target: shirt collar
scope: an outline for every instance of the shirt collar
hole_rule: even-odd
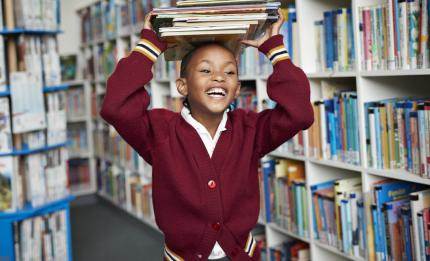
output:
[[[181,115],[185,120],[187,122],[193,127],[200,133],[205,133],[209,134],[209,133],[205,126],[193,118],[191,114],[189,109],[185,106],[183,106],[181,111]],[[223,114],[222,120],[221,121],[217,129],[216,133],[221,132],[227,130],[226,128],[227,116],[228,109],[226,109]]]

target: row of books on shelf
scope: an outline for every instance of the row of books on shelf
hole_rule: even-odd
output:
[[[317,101],[313,103],[315,122],[309,130],[309,156],[320,159],[328,159],[335,160],[355,165],[360,165],[360,148],[359,137],[357,95],[355,91],[341,91],[333,93],[332,98]]]
[[[262,168],[266,217],[266,222],[272,222],[285,229],[301,237],[309,238],[309,222],[307,196],[305,177],[304,163],[290,160],[278,160],[273,159],[262,162]]]
[[[68,194],[68,185],[66,161],[67,157],[67,152],[65,148],[58,148],[41,153],[31,154],[24,157],[0,157],[1,164],[0,165],[0,191],[2,196],[0,199],[0,211],[14,211],[28,206],[33,207],[39,206],[50,201],[61,198]]]
[[[90,166],[89,159],[87,158],[72,158],[74,159],[69,159],[67,163],[68,165],[68,183],[71,189],[80,188],[84,187],[84,186],[88,187],[89,186],[91,181],[90,172]]]
[[[60,7],[58,0],[17,0],[15,1],[4,1],[4,6],[0,10],[0,28],[15,29],[15,28],[45,30],[58,30]]]
[[[286,155],[287,154],[297,156],[304,156],[304,146],[303,131],[301,131],[298,133],[292,138],[286,142],[281,145],[276,149],[272,152]]]
[[[81,117],[86,115],[86,107],[87,107],[86,103],[85,92],[84,88],[72,88],[67,91],[67,101],[66,103],[67,109],[68,118]]]
[[[365,70],[390,69],[404,69],[429,68],[429,43],[428,38],[430,26],[428,16],[430,8],[429,2],[416,0],[406,1],[397,1],[387,0],[382,4],[359,8],[360,32],[360,43],[362,46],[362,57],[363,61],[362,68]]]
[[[15,85],[24,84],[28,86],[35,86],[36,91],[44,86],[53,86],[60,85],[61,81],[61,76],[60,61],[57,42],[54,36],[45,35],[41,36],[21,35],[15,38],[8,38],[3,45],[5,36],[0,36],[1,41],[0,46],[1,53],[0,58],[0,70],[2,73],[0,77],[0,91],[7,91],[7,85],[6,76],[9,75],[11,92]],[[6,63],[8,68],[8,73],[6,73]],[[6,53],[8,58],[7,63],[5,57]]]
[[[36,123],[36,125],[31,128],[27,126],[23,130],[21,127],[27,122],[22,122],[23,118],[11,116],[14,111],[13,108],[16,102],[12,104],[12,112],[9,111],[10,106],[9,97],[0,97],[0,113],[2,116],[2,123],[0,127],[0,153],[10,153],[17,150],[24,150],[42,148],[48,145],[54,145],[66,142],[66,123],[64,101],[64,92],[56,92],[54,93],[46,93],[46,115],[45,112],[45,106],[43,101],[39,119],[43,123]],[[12,102],[16,101],[12,97]],[[26,117],[33,116],[31,114]]]
[[[127,0],[119,2],[114,0],[109,0],[107,1],[100,1],[89,7],[80,10],[81,36],[82,43],[88,43],[95,40],[106,38],[113,38],[122,34],[128,34],[135,30],[141,29],[146,14],[155,7],[170,6],[175,5],[176,1],[174,0]]]
[[[142,175],[117,166],[111,162],[104,160],[98,160],[97,165],[97,174],[99,190],[102,194],[107,196],[116,203],[125,208],[130,207],[130,210],[138,216],[150,220],[155,220],[152,203],[152,184]],[[128,200],[127,196],[127,191],[131,192]]]
[[[13,245],[15,253],[15,260],[21,260],[25,261],[36,260],[67,260],[69,256],[68,249],[68,229],[66,211],[63,210],[46,215],[36,217],[13,223]]]
[[[89,146],[88,142],[87,133],[86,123],[72,123],[74,124],[69,124],[67,130],[68,141],[68,145],[67,147],[71,155],[78,155],[82,153],[80,152],[84,152],[89,150]]]
[[[365,215],[362,194],[361,176],[341,179],[329,181],[311,186],[312,201],[313,209],[312,213],[314,222],[313,228],[315,237],[320,242],[336,248],[349,255],[359,257],[365,257],[367,249],[366,242],[366,232]]]
[[[270,261],[287,261],[291,260],[298,261],[307,261],[311,260],[309,244],[301,241],[295,240],[292,240],[283,242],[282,243],[272,247],[271,246],[269,250],[270,256]]]
[[[315,30],[316,56],[316,65],[317,71],[351,71],[355,69],[355,50],[353,30],[353,20],[351,8],[341,8],[323,12],[323,20],[314,21]]]
[[[395,98],[391,99],[365,103],[366,127],[366,140],[368,156],[368,165],[374,168],[385,169],[389,168],[394,169],[403,169],[411,173],[419,175],[426,178],[430,178],[430,100],[423,99]]]

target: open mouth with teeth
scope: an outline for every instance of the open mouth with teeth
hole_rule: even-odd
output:
[[[217,88],[218,87],[214,88],[210,88],[210,89],[206,91],[206,95],[207,94],[212,97],[225,97],[227,93],[225,89],[221,88]]]

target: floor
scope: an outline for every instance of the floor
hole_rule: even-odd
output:
[[[157,261],[162,260],[163,254],[163,244],[164,240],[162,234],[121,210],[115,207],[108,202],[94,195],[79,198],[73,202],[71,210],[72,241],[73,257],[73,261]]]

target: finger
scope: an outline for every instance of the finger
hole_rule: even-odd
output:
[[[258,47],[258,42],[255,40],[242,40],[241,43],[247,46]]]
[[[154,15],[153,11],[150,11],[145,17],[144,22],[144,26],[143,24],[144,29],[152,29],[151,20],[152,16]]]
[[[278,11],[279,17],[278,19],[272,26],[274,34],[278,34],[281,27],[284,21],[284,18],[283,13],[279,8]]]

